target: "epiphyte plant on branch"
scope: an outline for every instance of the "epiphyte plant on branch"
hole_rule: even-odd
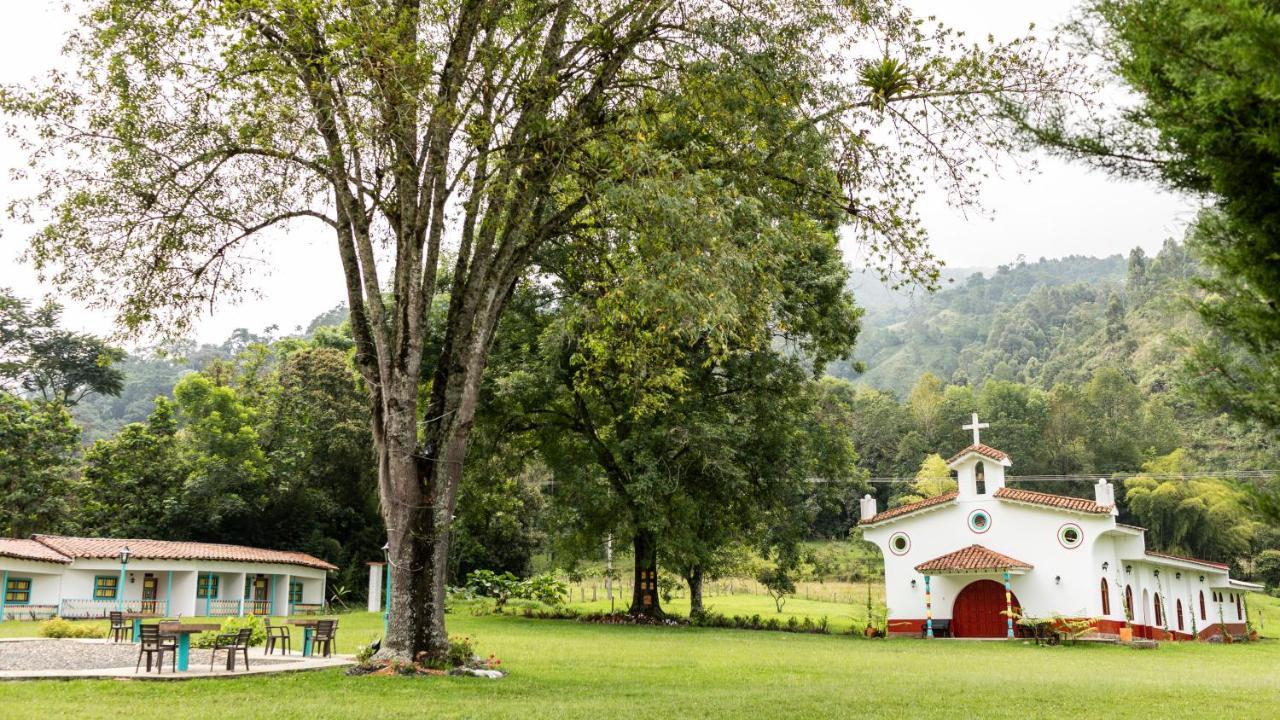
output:
[[[481,380],[496,326],[519,280],[540,274],[539,253],[552,243],[596,242],[602,234],[575,232],[601,199],[642,181],[650,159],[626,152],[644,94],[675,92],[687,67],[708,62],[752,71],[736,101],[767,108],[775,97],[788,97],[823,144],[840,183],[812,187],[805,175],[780,178],[841,210],[870,265],[931,285],[938,273],[914,206],[925,183],[937,179],[961,205],[976,202],[981,162],[1012,149],[999,107],[1014,95],[1025,108],[1078,88],[1074,68],[1056,64],[1031,40],[972,45],[948,29],[923,24],[887,0],[734,4],[664,0],[531,1],[305,0],[89,0],[65,48],[75,69],[1,91],[0,104],[26,139],[39,192],[10,208],[14,217],[37,224],[29,252],[39,269],[77,298],[114,311],[122,328],[135,333],[185,333],[198,311],[252,289],[253,251],[293,227],[327,227],[341,263],[358,367],[368,392],[394,590],[384,654],[445,653],[444,600],[449,530]],[[752,145],[750,127],[735,143],[677,157],[677,162],[717,163],[735,170],[743,183],[770,172],[770,162],[734,164]],[[867,88],[860,70],[889,56],[911,69],[914,89]],[[443,339],[427,349],[427,324],[433,314],[443,315]],[[788,72],[757,72],[761,55]]]

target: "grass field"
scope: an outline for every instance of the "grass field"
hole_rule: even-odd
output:
[[[846,635],[816,636],[750,631],[610,626],[498,616],[474,617],[460,607],[449,619],[451,632],[477,637],[482,653],[496,652],[512,674],[499,682],[464,678],[350,678],[337,671],[229,680],[203,680],[172,684],[114,681],[0,682],[0,718],[388,718],[510,718],[737,717],[779,718],[856,717],[1160,717],[1275,717],[1280,714],[1280,641],[1230,645],[1166,644],[1151,652],[1108,646],[1041,648],[1021,643],[860,639]],[[362,613],[342,616],[341,642],[344,653],[381,633],[380,616]],[[34,635],[35,623],[2,623],[0,635]],[[742,612],[752,609],[744,595]]]

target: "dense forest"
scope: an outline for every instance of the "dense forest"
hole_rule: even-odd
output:
[[[753,380],[759,411],[736,403],[708,416],[707,402],[667,420],[688,434],[706,433],[708,446],[759,447],[742,436],[716,439],[732,421],[760,413],[743,426],[779,434],[803,432],[822,448],[792,456],[765,445],[752,466],[795,466],[752,492],[774,492],[786,504],[797,539],[847,538],[856,521],[856,498],[870,490],[888,507],[947,490],[950,479],[941,458],[969,442],[962,426],[974,411],[992,425],[983,440],[1011,454],[1014,476],[1079,476],[1031,480],[1035,489],[1088,496],[1088,476],[1115,475],[1123,483],[1122,518],[1149,528],[1151,541],[1160,549],[1231,561],[1245,575],[1255,571],[1253,559],[1278,556],[1280,533],[1258,504],[1268,496],[1266,481],[1232,479],[1238,471],[1280,468],[1280,448],[1264,429],[1234,422],[1180,392],[1182,345],[1198,324],[1183,296],[1201,269],[1180,243],[1169,242],[1155,257],[1069,258],[1011,265],[963,277],[935,295],[864,292],[869,301],[853,360],[833,363],[825,380],[786,379],[784,367],[740,371]],[[353,346],[341,307],[320,315],[305,331],[287,336],[239,331],[221,345],[156,348],[116,354],[97,374],[51,373],[38,356],[73,340],[104,352],[102,341],[58,329],[56,307],[30,308],[18,298],[6,297],[8,390],[3,397],[7,498],[1,522],[4,533],[57,532],[202,539],[301,549],[340,565],[336,593],[358,596],[364,561],[377,557],[382,543],[366,406],[350,359]],[[619,511],[589,472],[591,445],[569,441],[583,425],[555,372],[560,360],[543,344],[557,318],[537,311],[547,300],[528,288],[501,334],[460,503],[450,570],[455,579],[477,567],[527,574],[538,555],[567,567],[599,559],[600,543]],[[741,566],[732,554],[703,559],[711,576]],[[758,555],[786,547],[757,539],[733,544]],[[679,512],[683,500],[672,495],[662,513]],[[611,418],[598,408],[587,419],[601,425]],[[64,352],[55,359],[67,366],[76,355]],[[60,400],[40,394],[61,386]],[[792,408],[783,396],[806,398]],[[689,558],[666,558],[677,569]]]

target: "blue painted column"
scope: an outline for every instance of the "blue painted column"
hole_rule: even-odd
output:
[[[184,672],[188,670],[189,666],[190,640],[190,633],[183,632],[178,634],[176,665],[178,670]]]
[[[931,593],[931,578],[928,574],[924,576],[925,592],[926,614],[926,637],[932,639],[934,636],[932,618]]]
[[[118,584],[116,591],[117,609],[123,612],[124,606],[125,576],[127,563],[122,561]]]
[[[1007,631],[1007,639],[1014,639],[1013,623],[1011,605],[1011,583],[1010,574],[1007,569],[1003,574],[1006,605]]]
[[[7,591],[8,570],[0,571],[0,622],[4,622],[5,618],[5,610]],[[34,580],[32,584],[34,585]]]
[[[206,573],[206,601],[205,616],[207,617],[211,615],[212,586],[213,574],[211,571]]]

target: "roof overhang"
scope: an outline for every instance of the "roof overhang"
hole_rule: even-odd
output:
[[[922,574],[933,577],[946,576],[966,576],[983,575],[1002,574],[1006,572],[1011,575],[1024,575],[1029,572],[1033,568],[1018,566],[1008,566],[1006,567],[995,567],[975,569],[932,570],[918,571]]]
[[[1122,558],[1121,563],[1142,563],[1172,567],[1204,573],[1215,573],[1226,574],[1230,572],[1228,568],[1196,561],[1147,555],[1137,558]]]
[[[1228,579],[1227,585],[1210,585],[1214,589],[1224,589],[1248,592],[1265,592],[1265,586],[1260,584],[1253,583],[1232,579]]]
[[[1091,517],[1108,517],[1110,513],[1102,513],[1062,506],[1051,505],[1047,505],[1043,503],[1023,500],[1007,497],[995,496],[1000,501],[1020,505],[1026,507],[1054,512],[1059,512]]]
[[[975,457],[984,462],[994,462],[1005,467],[1011,467],[1012,464],[1010,458],[1002,453],[998,456],[986,454],[971,446],[962,450],[954,456],[946,461],[949,469],[954,469],[970,458]]]

